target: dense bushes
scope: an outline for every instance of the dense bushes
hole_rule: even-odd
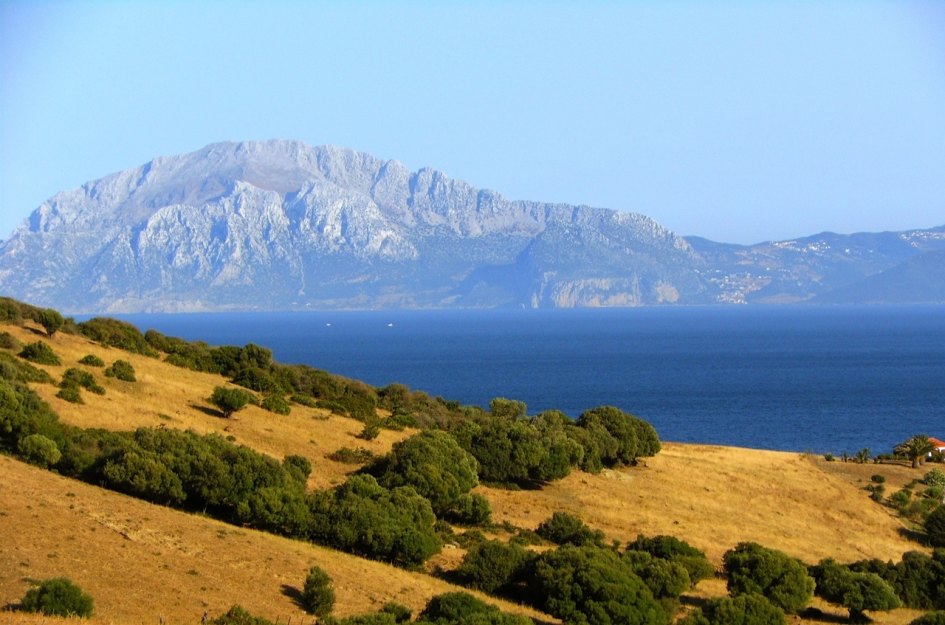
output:
[[[945,611],[938,611],[929,613],[912,620],[909,625],[945,625]]]
[[[457,510],[463,496],[478,484],[476,460],[460,446],[450,434],[440,431],[428,430],[397,443],[388,455],[379,460],[368,470],[378,478],[378,482],[389,489],[404,486],[411,486],[422,496],[429,500],[434,511],[441,516]]]
[[[738,545],[724,554],[723,560],[728,581],[727,586],[731,595],[736,596],[755,593],[762,595],[775,605],[788,613],[795,613],[803,609],[813,596],[814,582],[801,562],[779,551],[763,547],[755,543],[745,542]]]
[[[105,369],[104,374],[108,377],[114,377],[119,380],[130,382],[136,382],[135,372],[133,366],[127,361],[118,359],[112,365]]]
[[[579,623],[583,625],[664,625],[669,622],[669,615],[644,582],[633,570],[632,566],[612,551],[593,547],[578,547],[566,546],[541,554],[528,565],[525,574],[527,595],[537,602],[537,607],[561,619],[565,623]]]
[[[509,590],[510,585],[514,583],[525,565],[536,556],[518,544],[490,540],[476,544],[469,549],[456,572],[468,587],[490,593],[495,593]]]
[[[423,612],[419,615],[418,624],[441,625],[532,625],[533,621],[527,617],[503,613],[499,609],[463,592],[453,592],[435,596],[429,601]]]
[[[716,571],[703,552],[676,537],[665,535],[647,537],[641,534],[633,541],[627,545],[627,551],[640,551],[648,553],[654,557],[676,563],[684,567],[689,577],[691,585],[695,586],[699,581],[712,577]]]
[[[252,394],[242,389],[229,388],[217,386],[214,389],[208,401],[220,410],[224,418],[229,418],[236,412],[242,409],[254,399]]]
[[[931,556],[915,551],[904,553],[899,563],[870,560],[859,561],[849,565],[850,570],[875,573],[891,585],[904,605],[916,609],[932,609],[945,610],[945,550],[936,549]]]
[[[552,516],[539,524],[535,532],[542,538],[559,545],[571,544],[576,546],[591,545],[603,546],[604,533],[599,530],[594,530],[587,526],[579,517],[563,512],[554,512]]]
[[[900,607],[900,602],[892,587],[875,573],[855,571],[840,565],[828,558],[809,569],[816,583],[815,594],[831,603],[841,605],[849,610],[851,621],[860,622],[864,620],[864,611],[886,611]]]
[[[681,621],[677,625],[784,625],[786,621],[784,612],[779,608],[773,605],[761,595],[753,594],[745,594],[732,598],[728,597],[710,600],[704,607],[696,610]]]
[[[67,578],[60,577],[41,581],[39,585],[27,591],[20,603],[20,609],[30,612],[37,612],[52,616],[71,616],[90,617],[93,612],[93,599]]]
[[[26,344],[18,355],[27,360],[38,364],[53,365],[60,365],[61,361],[49,345],[41,340],[37,342]]]
[[[440,544],[434,529],[435,518],[429,501],[422,497],[411,487],[400,487],[389,490],[382,488],[371,475],[354,475],[336,489],[315,493],[311,504],[312,516],[311,535],[318,542],[350,552],[407,566],[418,565],[438,551]]]

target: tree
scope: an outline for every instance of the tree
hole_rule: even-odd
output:
[[[59,312],[50,308],[48,308],[41,311],[39,315],[39,321],[45,330],[48,336],[51,337],[65,324],[65,320]]]
[[[815,594],[830,602],[848,608],[851,622],[866,622],[864,611],[884,611],[898,608],[901,604],[893,588],[874,573],[852,571],[848,568],[840,565],[831,559],[821,560],[818,565],[811,567],[810,571],[816,582]]]
[[[527,585],[527,596],[534,598],[539,608],[561,619],[565,624],[598,625],[665,625],[670,617],[641,578],[634,573],[630,565],[612,551],[595,547],[581,547],[565,546],[540,554],[527,568],[523,575]]]
[[[209,401],[222,412],[224,418],[229,418],[236,412],[244,408],[252,400],[253,396],[246,390],[222,387],[215,387]]]
[[[648,553],[657,558],[675,562],[686,568],[691,583],[694,587],[700,580],[712,577],[715,573],[715,569],[702,551],[675,537],[667,535],[658,535],[650,538],[640,534],[635,540],[628,544],[627,551],[642,551]]]
[[[465,592],[451,592],[432,597],[419,617],[417,623],[441,625],[533,625],[533,621],[527,617],[503,613],[497,607],[490,605],[475,597]]]
[[[469,587],[493,594],[509,585],[521,571],[523,566],[535,556],[519,544],[488,540],[477,544],[470,548],[457,570],[458,573]]]
[[[49,345],[41,340],[24,346],[22,350],[18,355],[25,359],[39,364],[54,365],[60,365],[61,361]]]
[[[755,593],[762,595],[785,612],[796,613],[803,609],[812,598],[815,584],[803,563],[779,551],[766,548],[751,542],[743,542],[724,554],[723,561],[728,580],[727,584],[729,592],[734,596]]]
[[[934,612],[930,612],[911,621],[909,625],[945,625],[945,611],[938,611]]]
[[[695,611],[681,621],[677,625],[782,625],[786,623],[784,612],[759,594],[747,594],[731,598],[727,597],[710,600],[705,606]]]
[[[64,577],[43,580],[38,586],[27,591],[20,604],[22,610],[30,612],[39,612],[46,615],[57,616],[71,616],[90,617],[93,612],[93,599],[70,580]]]
[[[525,418],[527,411],[527,407],[525,403],[521,401],[508,399],[506,398],[498,397],[490,400],[490,412],[494,417],[506,419],[516,419]]]
[[[61,458],[62,454],[55,442],[42,434],[30,434],[19,441],[18,449],[26,461],[44,468],[55,465]]]
[[[378,461],[376,468],[379,483],[388,488],[411,486],[422,496],[429,499],[435,513],[442,514],[457,506],[459,500],[478,484],[477,470],[478,465],[474,457],[462,448],[450,434],[439,430],[427,430],[395,444],[387,456]]]
[[[939,505],[925,520],[924,526],[929,542],[936,547],[945,547],[945,505]]]
[[[580,518],[565,512],[554,512],[552,516],[540,523],[535,531],[539,536],[556,544],[560,545],[569,544],[577,546],[590,545],[603,546],[604,533],[599,530],[594,530],[585,524]]]
[[[331,581],[327,573],[317,566],[313,566],[309,571],[305,580],[300,599],[302,606],[308,613],[318,616],[323,616],[331,612],[334,605],[335,595]]]
[[[908,440],[894,447],[894,454],[907,457],[911,461],[913,469],[918,467],[920,463],[935,447],[927,435],[923,434],[919,434],[912,437]]]

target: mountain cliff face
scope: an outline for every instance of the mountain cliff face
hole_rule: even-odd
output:
[[[896,233],[841,235],[826,233],[802,239],[741,246],[680,237],[643,215],[581,206],[507,200],[494,191],[478,189],[429,168],[412,172],[399,163],[336,147],[312,147],[293,141],[218,143],[193,153],[158,159],[57,195],[38,208],[0,248],[0,294],[70,312],[273,310],[352,308],[635,306],[665,304],[945,301],[941,251],[945,250],[945,227]]]
[[[508,201],[495,192],[477,189],[430,169],[409,172],[402,164],[349,150],[283,141],[214,144],[192,154],[158,159],[59,194],[40,206],[0,249],[0,289],[7,295],[73,312],[103,312],[467,306],[587,306],[709,302],[713,297],[697,269],[700,261],[687,242],[643,215],[577,206]]]

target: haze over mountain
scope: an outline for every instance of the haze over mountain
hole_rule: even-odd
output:
[[[294,140],[213,144],[190,154],[162,158],[58,194],[43,204],[0,247],[0,293],[72,312],[106,312],[418,307],[551,307],[823,301],[904,301],[945,301],[945,275],[938,250],[945,250],[945,227],[892,234],[828,235],[743,247],[680,237],[644,215],[592,207],[509,200],[428,168],[412,172],[400,163],[341,148],[309,146]]]

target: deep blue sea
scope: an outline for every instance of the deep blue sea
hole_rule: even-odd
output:
[[[555,407],[576,418],[585,409],[604,404],[615,405],[653,423],[663,440],[712,443],[772,449],[839,453],[868,448],[875,454],[889,452],[894,444],[920,432],[945,439],[945,306],[882,307],[743,307],[482,311],[323,312],[136,315],[123,316],[143,330],[153,328],[165,334],[218,345],[256,343],[272,349],[278,362],[306,364],[382,386],[394,381],[466,404],[487,406],[490,399],[499,396],[526,401],[530,414]]]

